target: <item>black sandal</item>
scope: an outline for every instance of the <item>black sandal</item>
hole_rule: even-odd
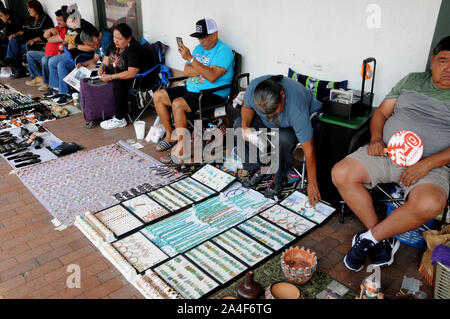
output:
[[[157,145],[156,150],[156,151],[161,152],[168,150],[177,144],[177,141],[171,142],[166,141],[164,140],[160,140]]]
[[[191,156],[186,155],[182,157],[178,157],[170,153],[160,158],[160,162],[164,164],[179,164],[183,163],[183,162],[191,159]]]

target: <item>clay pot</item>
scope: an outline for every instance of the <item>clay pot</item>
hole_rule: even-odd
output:
[[[280,281],[272,284],[266,288],[265,295],[266,299],[305,299],[303,292],[299,288],[292,284],[288,282],[284,281]]]
[[[289,249],[285,250],[281,257],[281,267],[284,274],[287,279],[292,283],[299,285],[306,283],[310,279],[317,268],[317,258],[316,253],[312,251],[303,247],[290,247]]]
[[[246,275],[244,281],[241,282],[237,287],[237,293],[239,297],[239,298],[248,299],[255,299],[262,295],[263,293],[263,289],[261,285],[253,280],[253,271],[249,271]]]

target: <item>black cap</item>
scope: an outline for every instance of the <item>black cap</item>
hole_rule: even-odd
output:
[[[200,38],[218,31],[218,29],[217,25],[215,21],[209,18],[205,18],[196,22],[196,32],[189,35],[196,38]]]
[[[64,5],[60,8],[62,9],[57,10],[55,13],[56,16],[62,16],[66,13],[68,6],[66,5]]]

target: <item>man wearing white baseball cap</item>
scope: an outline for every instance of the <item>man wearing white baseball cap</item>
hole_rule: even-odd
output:
[[[157,151],[165,151],[176,145],[172,153],[160,158],[160,162],[167,163],[180,162],[184,159],[190,158],[189,154],[183,154],[183,149],[182,136],[172,139],[173,128],[171,124],[170,108],[171,106],[174,119],[175,128],[187,128],[187,122],[186,113],[195,112],[199,109],[199,102],[198,98],[201,90],[215,88],[232,83],[233,76],[234,56],[230,47],[218,38],[218,28],[216,22],[209,18],[200,19],[196,24],[196,32],[192,33],[191,36],[197,38],[199,43],[191,53],[190,49],[181,42],[178,43],[178,50],[181,56],[186,62],[184,69],[184,75],[189,77],[185,86],[179,86],[156,91],[154,95],[154,104],[157,112],[165,129],[166,133],[165,137],[159,142],[156,148]],[[208,106],[223,103],[229,94],[230,89],[223,89],[212,94],[206,95],[202,98],[202,105]]]

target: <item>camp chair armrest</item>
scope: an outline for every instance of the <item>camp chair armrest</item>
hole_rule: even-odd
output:
[[[250,77],[249,73],[243,73],[239,75],[236,77],[236,80],[240,80],[242,78],[246,77],[247,79],[247,85],[249,82],[249,75]]]
[[[178,77],[174,77],[168,78],[169,83],[170,82],[174,82],[181,81],[188,79],[188,77],[186,76],[182,76]]]
[[[138,73],[136,76],[136,78],[142,78],[147,76],[152,73],[162,65],[160,64],[157,65],[151,69],[150,69],[143,73]]]
[[[203,95],[204,94],[208,94],[212,93],[225,89],[231,88],[233,86],[230,84],[226,84],[228,85],[225,85],[214,88],[202,90],[199,92]]]

